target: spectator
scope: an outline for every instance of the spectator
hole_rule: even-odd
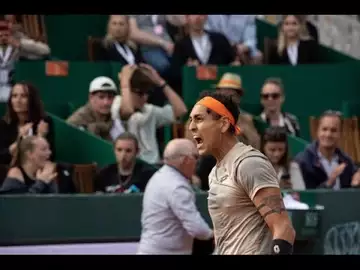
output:
[[[6,102],[10,95],[11,88],[14,83],[13,76],[14,74],[15,64],[20,58],[33,59],[39,59],[44,56],[49,55],[50,51],[49,47],[45,44],[41,42],[37,42],[31,39],[21,32],[16,30],[13,27],[14,24],[7,22],[3,16],[0,20],[0,102]]]
[[[193,241],[195,238],[206,240],[213,238],[213,233],[198,211],[195,204],[195,195],[189,183],[189,180],[193,174],[198,156],[196,146],[186,139],[176,139],[169,142],[164,151],[164,164],[153,176],[149,181],[144,193],[141,220],[142,227],[141,238],[139,246],[138,254],[159,254],[188,255],[192,254]]]
[[[313,64],[319,62],[318,51],[318,44],[310,37],[302,18],[297,15],[286,15],[280,25],[279,30],[277,44],[270,49],[269,54],[269,64],[284,64],[291,65],[295,66],[299,64]]]
[[[45,112],[37,89],[31,84],[25,82],[21,82],[14,85],[8,100],[5,116],[0,121],[0,163],[8,165],[17,149],[17,142],[19,138],[23,138],[28,136],[37,135],[46,138],[50,146],[52,153],[50,159],[54,161],[55,155],[55,139],[53,123],[52,119]]]
[[[296,162],[290,161],[289,156],[289,151],[288,146],[287,135],[283,128],[279,127],[271,127],[265,130],[262,140],[262,145],[261,150],[268,158],[272,164],[277,174],[280,183],[280,187],[284,189],[304,190],[305,186],[299,166]]]
[[[186,16],[184,15],[166,15],[167,19],[166,25],[166,29],[171,38],[174,43],[179,40],[185,35],[186,31],[185,27],[186,23]]]
[[[234,48],[238,56],[242,63],[249,63],[260,64],[262,61],[262,54],[257,48],[256,25],[256,20],[255,15],[215,15],[213,14],[208,16],[207,22],[204,28],[210,31],[220,33],[226,36],[226,37]],[[250,58],[250,62],[246,60]]]
[[[306,35],[306,31],[313,40],[318,44],[319,44],[319,36],[317,28],[314,24],[307,19],[307,15],[297,15],[300,19],[305,25],[306,26],[305,31],[306,29],[305,33]]]
[[[134,43],[129,40],[129,17],[125,15],[110,15],[107,27],[107,34],[103,40],[101,44],[96,44],[95,51],[95,61],[114,61],[119,62],[123,65],[130,64],[136,64],[144,62],[142,55],[138,47]]]
[[[120,134],[124,132],[124,127],[119,119],[112,119],[111,114],[111,108],[114,98],[117,93],[117,89],[115,83],[108,77],[101,76],[92,80],[89,89],[89,98],[88,103],[80,108],[71,115],[67,120],[68,123],[80,128],[88,131],[106,140],[114,141]]]
[[[302,152],[297,155],[295,160],[300,166],[305,183],[307,189],[326,188],[337,190],[344,188],[349,188],[353,186],[360,186],[360,171],[355,165],[351,158],[338,148],[338,144],[341,136],[342,120],[341,114],[339,112],[327,111],[320,116],[317,132],[317,139]]]
[[[146,63],[154,67],[163,77],[170,65],[170,61],[169,58],[173,51],[174,46],[170,36],[166,30],[166,23],[168,15],[162,15],[154,14],[152,15],[132,15],[130,18],[130,38],[135,42],[141,46],[141,50]]]
[[[235,51],[231,46],[228,40],[223,34],[215,32],[206,31],[204,27],[207,17],[206,15],[186,15],[188,35],[176,42],[171,65],[171,83],[176,89],[178,93],[182,93],[182,70],[184,65],[190,66],[207,65],[238,65],[239,63],[236,59]]]
[[[184,115],[187,111],[186,106],[182,100],[157,72],[151,66],[141,63],[140,67],[129,65],[125,66],[119,74],[119,78],[121,85],[122,96],[116,97],[112,107],[112,114],[114,119],[120,119],[126,122],[127,130],[135,135],[139,143],[140,152],[139,157],[143,160],[151,164],[155,164],[160,162],[160,157],[158,143],[156,139],[156,129],[167,124],[171,124]],[[149,89],[152,89],[154,86],[158,86],[158,91],[163,91],[170,104],[161,107],[147,103]]]
[[[30,136],[22,139],[19,139],[17,151],[12,163],[12,167],[8,172],[7,176],[0,190],[0,194],[29,193],[57,193],[57,186],[54,180],[57,176],[56,169],[56,165],[48,161],[52,152],[51,151],[48,143],[44,138],[37,136]]]
[[[277,126],[284,127],[288,133],[295,136],[300,137],[300,127],[297,118],[293,115],[289,113],[282,112],[282,106],[284,102],[285,98],[284,93],[284,87],[281,78],[267,78],[264,83],[261,92],[261,103],[264,109],[260,116],[262,120],[266,122],[271,126]]]
[[[110,193],[117,192],[144,192],[147,183],[156,170],[154,166],[147,164],[147,163],[136,158],[139,151],[138,141],[134,135],[128,132],[124,132],[114,141],[114,152],[116,159],[116,163],[108,165],[100,170],[95,179],[95,190],[98,191]]]
[[[205,31],[204,27],[207,17],[206,15],[186,15],[187,24],[189,35],[185,37],[176,43],[173,56],[173,65],[179,73],[183,65],[228,65],[235,61],[235,52],[226,37],[220,33]]]

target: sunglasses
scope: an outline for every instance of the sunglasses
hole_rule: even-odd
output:
[[[271,93],[267,94],[261,94],[261,98],[266,99],[270,99],[270,98],[274,100],[275,100],[279,98],[280,98],[281,94],[279,93]]]

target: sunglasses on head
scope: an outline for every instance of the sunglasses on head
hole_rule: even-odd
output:
[[[274,99],[278,99],[281,95],[280,93],[270,93],[266,94],[261,94],[261,97],[264,99],[270,99],[270,98]]]

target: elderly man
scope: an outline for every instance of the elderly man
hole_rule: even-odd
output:
[[[192,141],[185,139],[174,139],[167,144],[164,153],[164,161],[165,165],[157,171],[149,181],[146,187],[143,200],[143,209],[141,218],[142,230],[138,254],[179,254],[188,255],[192,253],[193,242],[194,238],[205,240],[213,238],[213,233],[198,211],[195,204],[195,195],[189,181],[194,172],[198,155],[197,149]]]

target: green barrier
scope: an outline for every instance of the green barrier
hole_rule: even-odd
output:
[[[360,97],[357,92],[360,87],[360,63],[355,62],[344,64],[320,65],[307,65],[295,67],[281,66],[270,66],[218,67],[217,77],[216,80],[198,80],[196,76],[196,68],[192,67],[184,67],[183,74],[183,95],[186,105],[191,108],[201,91],[211,89],[225,72],[232,72],[240,74],[242,78],[245,91],[243,102],[249,104],[259,104],[260,94],[260,90],[265,79],[269,77],[281,77],[285,85],[286,101],[283,109],[295,115],[299,118],[301,129],[301,137],[307,140],[310,139],[309,116],[314,115],[320,115],[324,110],[329,109],[341,110],[342,106],[342,100],[350,100],[360,102]]]
[[[85,131],[82,131],[68,124],[63,120],[56,116],[49,113],[54,123],[55,133],[55,140],[57,160],[60,161],[77,164],[96,163],[100,166],[106,165],[115,161],[112,144],[97,137]]]
[[[141,230],[140,218],[142,206],[142,195],[124,195],[110,194],[108,195],[83,195],[63,196],[59,195],[49,196],[6,196],[0,197],[0,214],[3,220],[0,224],[0,245],[13,244],[56,243],[110,241],[132,241],[140,238]],[[291,217],[294,225],[298,232],[298,240],[309,240],[319,237],[321,216],[319,211],[314,210],[306,211],[291,211]],[[211,224],[207,208],[207,194],[200,192],[197,196],[197,205],[205,220]],[[28,209],[36,209],[36,211],[28,211]],[[318,222],[310,220],[310,216]]]
[[[360,116],[360,102],[358,101],[343,101],[342,104],[342,112],[345,118],[346,117]]]
[[[268,37],[274,39],[277,37],[278,29],[277,31],[277,26],[274,25],[269,23],[262,20],[257,20],[256,23],[257,28],[257,32],[258,48],[263,51],[264,47],[264,37]],[[320,58],[327,62],[332,63],[352,61],[356,61],[358,60],[347,55],[330,48],[322,45],[320,45],[320,51],[319,49],[320,57]]]
[[[98,37],[105,36],[108,15],[65,15],[45,15],[45,21],[49,45],[53,55],[61,59],[68,60],[74,60],[81,61],[88,60],[88,46],[87,42],[89,36]]]
[[[134,240],[138,238],[140,234],[141,195],[78,195],[68,196],[64,195],[22,196],[0,196],[0,215],[3,219],[0,223],[0,245],[13,244],[63,242],[104,241]],[[320,225],[321,236],[312,253],[320,254],[325,253],[334,254],[336,250],[341,254],[359,254],[360,242],[358,236],[360,232],[360,212],[356,206],[360,204],[360,190],[346,190],[336,191],[313,190],[300,192],[300,198],[311,205],[322,205],[326,208],[320,213],[316,211],[302,212],[295,211],[290,214],[297,232],[297,240],[316,238],[317,229]],[[210,225],[210,220],[207,209],[207,193],[197,194],[197,205],[204,218]],[[29,209],[36,209],[36,211],[29,211]]]
[[[16,66],[15,81],[29,81],[39,88],[41,97],[45,104],[50,101],[55,101],[59,103],[66,103],[70,102],[74,104],[84,104],[88,98],[89,88],[90,83],[96,76],[111,76],[111,65],[108,63],[74,62],[69,62],[69,71],[68,76],[63,77],[51,76],[47,76],[45,68],[47,63],[43,61],[36,61],[34,62],[19,62]]]

